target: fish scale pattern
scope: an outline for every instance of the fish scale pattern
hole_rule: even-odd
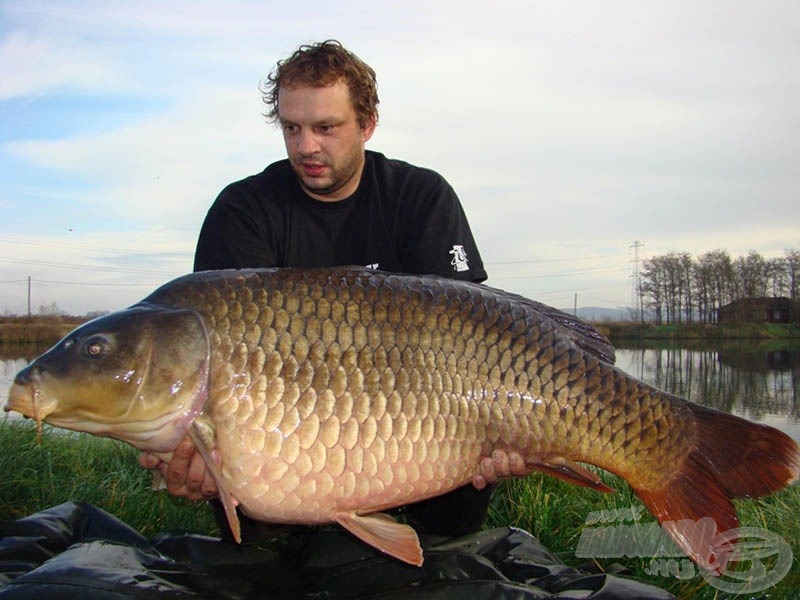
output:
[[[473,479],[479,460],[494,448],[521,450],[530,462],[546,462],[552,455],[587,460],[619,473],[635,468],[656,479],[666,465],[632,464],[628,457],[649,444],[677,448],[687,435],[666,422],[676,417],[649,388],[627,389],[627,378],[575,346],[553,321],[543,317],[520,297],[436,278],[397,277],[357,270],[282,270],[193,277],[190,285],[173,284],[148,299],[152,302],[191,308],[202,314],[211,340],[210,400],[207,410],[214,423],[225,478],[231,491],[250,515],[274,522],[328,522],[337,512],[381,510],[446,492]]]

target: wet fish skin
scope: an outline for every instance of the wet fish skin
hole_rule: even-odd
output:
[[[206,457],[215,446],[223,458],[219,471],[209,462],[232,520],[234,498],[248,515],[274,523],[339,523],[362,539],[406,561],[418,564],[422,561],[415,533],[373,513],[437,495],[473,480],[481,458],[498,449],[522,453],[528,466],[602,491],[608,488],[579,462],[593,464],[624,477],[661,522],[677,523],[713,517],[721,533],[739,524],[729,497],[762,496],[796,479],[800,463],[796,442],[776,430],[688,403],[629,377],[608,362],[614,351],[595,331],[544,305],[488,287],[432,277],[391,275],[357,268],[221,271],[193,274],[168,283],[136,306],[83,325],[18,375],[7,407],[59,426],[122,438],[139,447],[168,455],[184,432],[192,434]],[[712,566],[715,549],[689,531],[667,525],[677,542],[701,565]],[[95,357],[85,350],[99,343]]]

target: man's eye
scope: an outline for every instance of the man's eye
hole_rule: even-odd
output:
[[[297,129],[298,128],[294,125],[288,124],[282,124],[282,129],[284,133],[294,133]]]

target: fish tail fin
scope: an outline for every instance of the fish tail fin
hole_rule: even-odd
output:
[[[738,528],[739,522],[731,499],[762,497],[781,489],[797,480],[800,472],[800,450],[793,439],[779,430],[697,405],[689,405],[694,413],[697,426],[696,444],[681,463],[678,472],[659,489],[651,490],[635,489],[637,494],[683,551],[700,566],[712,571],[722,571],[733,549],[730,535],[721,535]]]

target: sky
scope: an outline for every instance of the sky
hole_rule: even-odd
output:
[[[380,123],[367,148],[441,172],[455,188],[465,208],[493,285],[556,306],[632,306],[633,270],[644,259],[675,251],[698,255],[723,248],[734,258],[755,251],[770,259],[800,245],[800,2],[786,1],[497,0],[493,2],[417,0],[269,2],[0,0],[0,314],[24,314],[44,307],[72,314],[122,309],[171,279],[190,271],[197,233],[211,203],[226,184],[247,176],[286,156],[279,130],[265,121],[258,85],[277,63],[302,44],[335,37],[378,72]]]

